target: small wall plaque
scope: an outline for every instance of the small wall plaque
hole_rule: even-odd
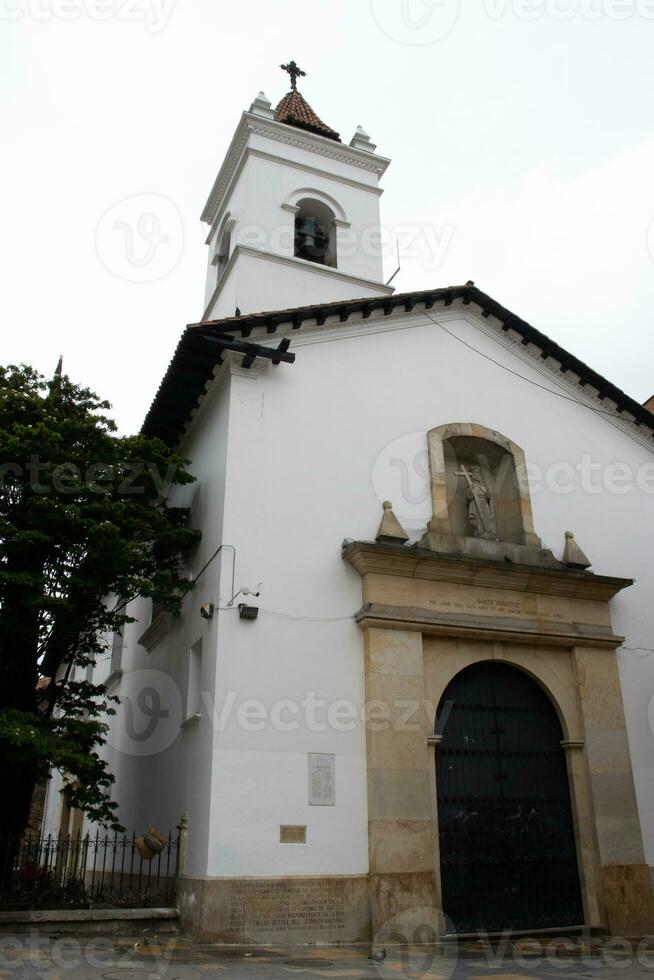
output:
[[[280,843],[287,844],[306,844],[306,834],[307,830],[306,825],[280,825]]]
[[[308,774],[309,778],[308,795],[308,801],[310,806],[335,806],[335,756],[330,754],[308,754]]]

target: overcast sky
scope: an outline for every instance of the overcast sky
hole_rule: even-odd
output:
[[[654,392],[651,340],[654,305],[654,136],[652,132],[654,0],[464,0],[382,0],[250,0],[229,4],[215,0],[0,0],[1,263],[2,361],[27,361],[49,375],[63,352],[66,372],[110,400],[122,431],[138,430],[184,325],[201,317],[204,288],[206,228],[198,218],[239,118],[261,88],[275,104],[289,87],[277,65],[294,57],[309,74],[300,88],[322,118],[348,141],[359,122],[393,163],[384,180],[383,225],[404,237],[404,268],[393,284],[401,290],[475,281],[477,285],[594,367],[641,402]],[[419,230],[419,239],[409,249],[405,226]]]

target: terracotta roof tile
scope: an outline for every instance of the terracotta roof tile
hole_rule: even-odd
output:
[[[279,103],[275,111],[275,119],[280,122],[297,127],[340,142],[340,135],[325,124],[317,115],[301,94],[296,90],[291,90]]]

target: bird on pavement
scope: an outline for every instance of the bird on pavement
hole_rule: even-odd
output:
[[[372,951],[368,957],[368,959],[372,960],[378,963],[384,962],[385,958],[386,960],[387,953],[386,947],[380,951]]]

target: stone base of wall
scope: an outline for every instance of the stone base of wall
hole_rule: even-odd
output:
[[[448,931],[438,903],[435,876],[430,872],[371,873],[372,941],[380,945],[395,941],[399,935],[409,943],[418,942],[430,942]]]
[[[370,935],[368,876],[261,878],[194,878],[185,876],[178,882],[178,901],[182,931],[197,941],[251,944],[293,944],[343,942],[366,942]]]
[[[611,865],[602,868],[602,874],[609,932],[614,936],[639,937],[654,934],[654,898],[650,868],[644,865]]]
[[[428,927],[434,936],[450,932],[437,906],[434,876],[428,873],[403,873],[353,876],[265,878],[180,878],[178,885],[179,924],[182,932],[200,942],[233,944],[270,945],[390,941],[390,933],[413,937],[416,929]],[[638,937],[654,934],[654,896],[650,871],[647,865],[614,865],[601,868],[608,929],[613,936]],[[371,922],[371,905],[375,913]]]

